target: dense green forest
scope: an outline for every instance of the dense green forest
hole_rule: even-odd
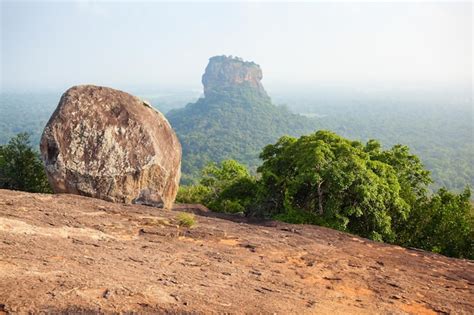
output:
[[[297,136],[320,129],[332,130],[343,136],[356,140],[365,141],[369,139],[377,139],[387,147],[399,143],[408,144],[412,151],[420,157],[427,169],[431,171],[433,180],[431,188],[434,192],[442,186],[461,193],[467,184],[474,188],[474,130],[472,106],[472,100],[438,96],[426,97],[434,92],[417,95],[399,93],[395,96],[383,96],[373,97],[365,95],[355,97],[352,93],[342,98],[338,90],[326,95],[321,89],[310,92],[275,93],[275,104],[286,104],[290,111],[283,106],[273,106],[266,100],[261,102],[267,105],[257,107],[233,106],[232,99],[227,102],[214,102],[214,108],[222,104],[222,109],[206,108],[208,101],[203,99],[198,100],[198,106],[188,105],[186,110],[178,110],[167,113],[168,117],[182,115],[186,117],[169,119],[184,132],[178,132],[182,142],[195,142],[196,146],[189,150],[186,161],[183,161],[184,182],[188,183],[198,175],[201,168],[209,161],[218,162],[228,158],[233,158],[245,164],[254,172],[259,164],[258,154],[263,146],[273,142],[279,137],[285,134]],[[33,146],[37,146],[44,126],[58,103],[61,93],[0,93],[0,145],[5,144],[19,132],[30,132]],[[156,107],[166,113],[167,109],[179,107],[196,94],[191,91],[180,94],[164,93],[141,92]],[[299,112],[311,116],[300,123],[300,117],[291,114],[291,112]],[[204,127],[209,129],[197,131],[193,137],[190,133],[199,120],[199,127]],[[241,138],[254,141],[240,141]],[[253,113],[248,115],[247,110]]]
[[[0,96],[0,145],[5,144],[13,137],[20,133],[25,132],[31,134],[31,141],[34,146],[39,146],[39,141],[42,132],[49,118],[52,114],[58,103],[61,95],[60,93],[2,93]]]
[[[337,90],[332,93],[320,91],[315,91],[311,94],[301,91],[295,91],[288,95],[280,95],[276,98],[278,103],[287,103],[289,107],[298,112],[317,117],[319,129],[331,130],[341,135],[355,140],[366,141],[370,139],[377,139],[387,147],[400,143],[408,145],[421,159],[426,167],[431,171],[433,179],[432,189],[436,190],[443,186],[461,193],[467,184],[474,188],[474,131],[472,99],[470,92],[459,89],[452,91],[441,89],[437,91],[431,89],[426,91],[407,92],[403,91],[380,92],[373,95],[334,95],[341,92]]]
[[[259,156],[263,162],[257,169],[257,176],[252,175],[246,167],[234,160],[225,160],[219,164],[211,163],[204,167],[197,184],[179,187],[177,202],[204,204],[214,211],[243,214],[254,217],[275,219],[297,224],[316,224],[352,233],[375,240],[424,249],[454,257],[474,258],[474,210],[470,200],[471,192],[469,188],[458,194],[441,187],[435,194],[428,194],[428,186],[431,182],[430,175],[416,155],[412,154],[407,146],[399,145],[384,150],[378,141],[372,139],[366,143],[350,140],[328,131],[320,131],[298,138],[283,136],[276,143],[265,146]],[[38,152],[31,147],[28,135],[22,132],[0,147],[0,188],[37,192],[51,192]]]
[[[474,188],[474,149],[472,115],[472,110],[468,105],[456,106],[447,102],[442,103],[414,101],[373,100],[351,106],[338,103],[332,104],[311,102],[309,108],[298,108],[311,112],[304,118],[293,115],[283,106],[274,106],[267,100],[253,103],[257,106],[243,106],[227,95],[218,100],[212,101],[201,98],[194,104],[190,104],[183,110],[174,110],[167,114],[185,148],[183,170],[185,177],[184,183],[190,183],[189,178],[195,178],[198,171],[209,161],[218,162],[228,158],[233,158],[249,167],[253,173],[260,162],[257,157],[258,148],[274,141],[281,135],[300,135],[321,129],[330,130],[349,138],[364,141],[376,138],[387,146],[403,143],[409,145],[432,173],[433,182],[430,188],[434,191],[445,186],[460,193],[468,185]]]
[[[474,258],[474,214],[469,200],[471,193],[468,187],[459,195],[443,188],[433,194],[428,194],[428,186],[432,181],[429,173],[416,155],[412,154],[407,146],[397,145],[385,150],[378,141],[371,140],[366,143],[349,140],[328,131],[320,131],[298,138],[284,136],[274,144],[266,146],[259,155],[263,162],[259,167],[257,176],[252,176],[245,166],[233,160],[227,160],[219,164],[210,164],[204,168],[198,184],[180,187],[177,201],[204,204],[214,211],[237,213],[264,218],[270,218],[298,224],[317,224],[352,233],[375,240],[424,249],[455,257]]]
[[[183,147],[183,160],[182,164],[183,178],[183,183],[189,183],[193,181],[205,165],[211,161],[221,161],[227,159],[235,159],[244,163],[254,170],[259,163],[258,154],[261,148],[265,145],[271,143],[284,134],[299,135],[313,131],[315,127],[315,123],[312,119],[291,113],[287,108],[274,106],[269,97],[261,94],[254,89],[241,85],[230,89],[222,90],[204,98],[200,98],[196,103],[188,104],[184,109],[172,110],[166,116],[177,133]]]

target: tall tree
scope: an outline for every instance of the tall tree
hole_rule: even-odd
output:
[[[372,160],[360,142],[347,140],[329,131],[319,131],[313,134],[296,139],[289,137],[282,138],[274,145],[267,146],[260,156],[264,162],[258,170],[261,174],[261,178],[265,191],[264,199],[273,201],[273,205],[269,204],[271,213],[278,213],[284,211],[303,211],[319,217],[326,224],[344,230],[349,230],[364,236],[379,240],[393,240],[395,236],[391,226],[391,216],[396,215],[406,217],[409,207],[400,195],[400,187],[395,169],[382,161]]]

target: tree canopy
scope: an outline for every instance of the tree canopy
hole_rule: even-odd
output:
[[[263,163],[258,170],[262,175],[262,183],[267,188],[264,198],[272,201],[273,207],[269,212],[278,214],[282,211],[305,211],[311,214],[316,214],[329,225],[344,230],[350,230],[358,234],[378,240],[393,240],[392,218],[406,218],[410,206],[400,195],[402,189],[397,177],[397,172],[392,165],[372,158],[371,154],[376,143],[372,141],[365,146],[356,141],[350,141],[327,131],[319,131],[313,134],[299,138],[283,137],[276,144],[265,147],[261,155]]]
[[[43,166],[43,164],[39,157],[39,153],[31,148],[29,137],[28,133],[21,133],[9,140],[8,145],[0,146],[0,188],[6,189],[19,190],[31,192],[51,192]]]
[[[194,203],[200,203],[205,205],[211,210],[220,212],[237,213],[244,213],[249,206],[254,201],[256,184],[255,178],[251,176],[247,168],[243,165],[234,160],[226,160],[219,164],[210,163],[202,170],[199,184],[192,186],[181,186],[177,198],[177,202]]]
[[[179,137],[183,150],[183,157],[182,168],[183,174],[182,183],[187,184],[194,182],[199,176],[199,171],[210,162],[218,163],[227,159],[234,159],[248,166],[254,172],[259,163],[258,155],[262,147],[277,140],[282,134],[288,134],[296,136],[313,131],[316,125],[314,121],[306,117],[294,114],[285,108],[276,106],[272,103],[269,97],[246,85],[219,90],[191,104],[182,109],[170,111],[166,116]]]
[[[257,176],[253,176],[241,165],[234,161],[225,161],[220,165],[212,164],[204,168],[199,185],[183,187],[179,198],[187,197],[186,201],[199,200],[213,210],[228,212],[243,212],[248,216],[277,219],[292,223],[319,224],[366,237],[374,240],[421,248],[457,257],[474,258],[474,224],[470,202],[470,188],[459,194],[442,189],[431,195],[427,189],[431,181],[430,175],[416,155],[412,154],[407,146],[400,145],[384,150],[379,142],[371,140],[364,144],[358,141],[351,141],[329,131],[319,131],[312,134],[296,138],[288,136],[281,137],[276,143],[265,147],[259,156],[263,162],[257,170]]]

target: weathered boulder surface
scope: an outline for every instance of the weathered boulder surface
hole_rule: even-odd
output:
[[[145,102],[127,93],[109,88],[90,85],[74,86],[64,93],[57,108],[50,119],[43,133],[40,146],[42,156],[50,184],[56,193],[69,193],[98,198],[114,202],[135,203],[168,208],[172,206],[177,192],[180,178],[181,146],[172,128],[164,116]]]

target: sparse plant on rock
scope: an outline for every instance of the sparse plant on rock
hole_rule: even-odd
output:
[[[178,225],[181,227],[192,228],[196,223],[195,215],[190,213],[179,213],[177,217],[178,221]]]

